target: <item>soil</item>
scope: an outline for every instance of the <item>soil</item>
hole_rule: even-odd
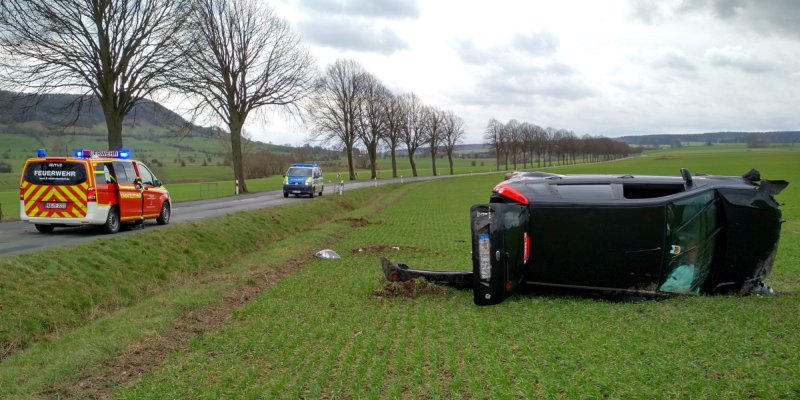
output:
[[[425,252],[429,250],[421,248],[410,246],[403,246],[403,247],[392,245],[371,245],[364,247],[356,248],[352,250],[353,254],[373,253],[377,253],[396,252],[402,250],[406,251],[419,252]]]
[[[383,221],[370,221],[369,219],[361,217],[358,218],[351,217],[343,219],[343,220],[349,222],[353,228],[357,228],[372,224],[385,224],[385,222]]]
[[[423,278],[402,282],[394,282],[388,281],[383,278],[383,288],[373,292],[374,296],[381,298],[416,298],[422,296],[441,295],[446,293],[446,289],[438,285],[430,283]]]

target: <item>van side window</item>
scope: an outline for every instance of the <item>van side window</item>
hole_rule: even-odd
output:
[[[113,164],[113,168],[116,174],[116,178],[118,179],[118,183],[123,184],[128,184],[132,185],[137,175],[135,171],[131,162],[114,161]]]
[[[95,177],[96,182],[99,184],[107,184],[116,183],[116,179],[110,162],[94,162],[93,166]]]
[[[137,163],[137,165],[142,182],[144,185],[155,186],[154,181],[154,177],[147,167],[146,167],[141,163]]]

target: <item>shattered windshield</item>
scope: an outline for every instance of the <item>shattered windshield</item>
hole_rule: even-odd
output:
[[[700,292],[702,285],[708,276],[712,262],[719,228],[718,213],[718,201],[713,191],[709,191],[696,196],[671,203],[667,206],[667,262],[666,279],[659,289],[666,292],[696,294]]]

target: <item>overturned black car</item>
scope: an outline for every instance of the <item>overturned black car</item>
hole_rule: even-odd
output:
[[[423,277],[431,282],[465,288],[472,287],[476,305],[499,304],[522,285],[589,290],[594,292],[653,296],[680,294],[769,293],[773,291],[762,283],[771,271],[779,242],[781,215],[774,197],[789,184],[785,181],[761,180],[758,171],[752,170],[742,177],[694,175],[682,168],[680,177],[656,176],[559,175],[540,172],[515,173],[493,189],[489,204],[474,205],[471,210],[473,268],[471,272],[419,270],[381,259],[383,272],[389,281],[402,281]]]

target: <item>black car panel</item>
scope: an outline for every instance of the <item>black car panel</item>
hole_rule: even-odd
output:
[[[452,274],[461,286],[472,279],[475,304],[496,304],[512,293],[519,284],[583,289],[603,292],[657,295],[771,292],[763,283],[771,271],[780,238],[781,213],[774,198],[789,182],[761,180],[759,172],[753,169],[741,177],[701,175],[692,176],[684,169],[679,177],[623,175],[559,175],[539,172],[514,174],[493,188],[489,204],[476,205],[471,208],[473,271]],[[423,277],[449,285],[438,271],[410,270],[405,267],[403,274],[387,273],[387,277]],[[385,261],[384,271],[397,271],[397,264]]]

